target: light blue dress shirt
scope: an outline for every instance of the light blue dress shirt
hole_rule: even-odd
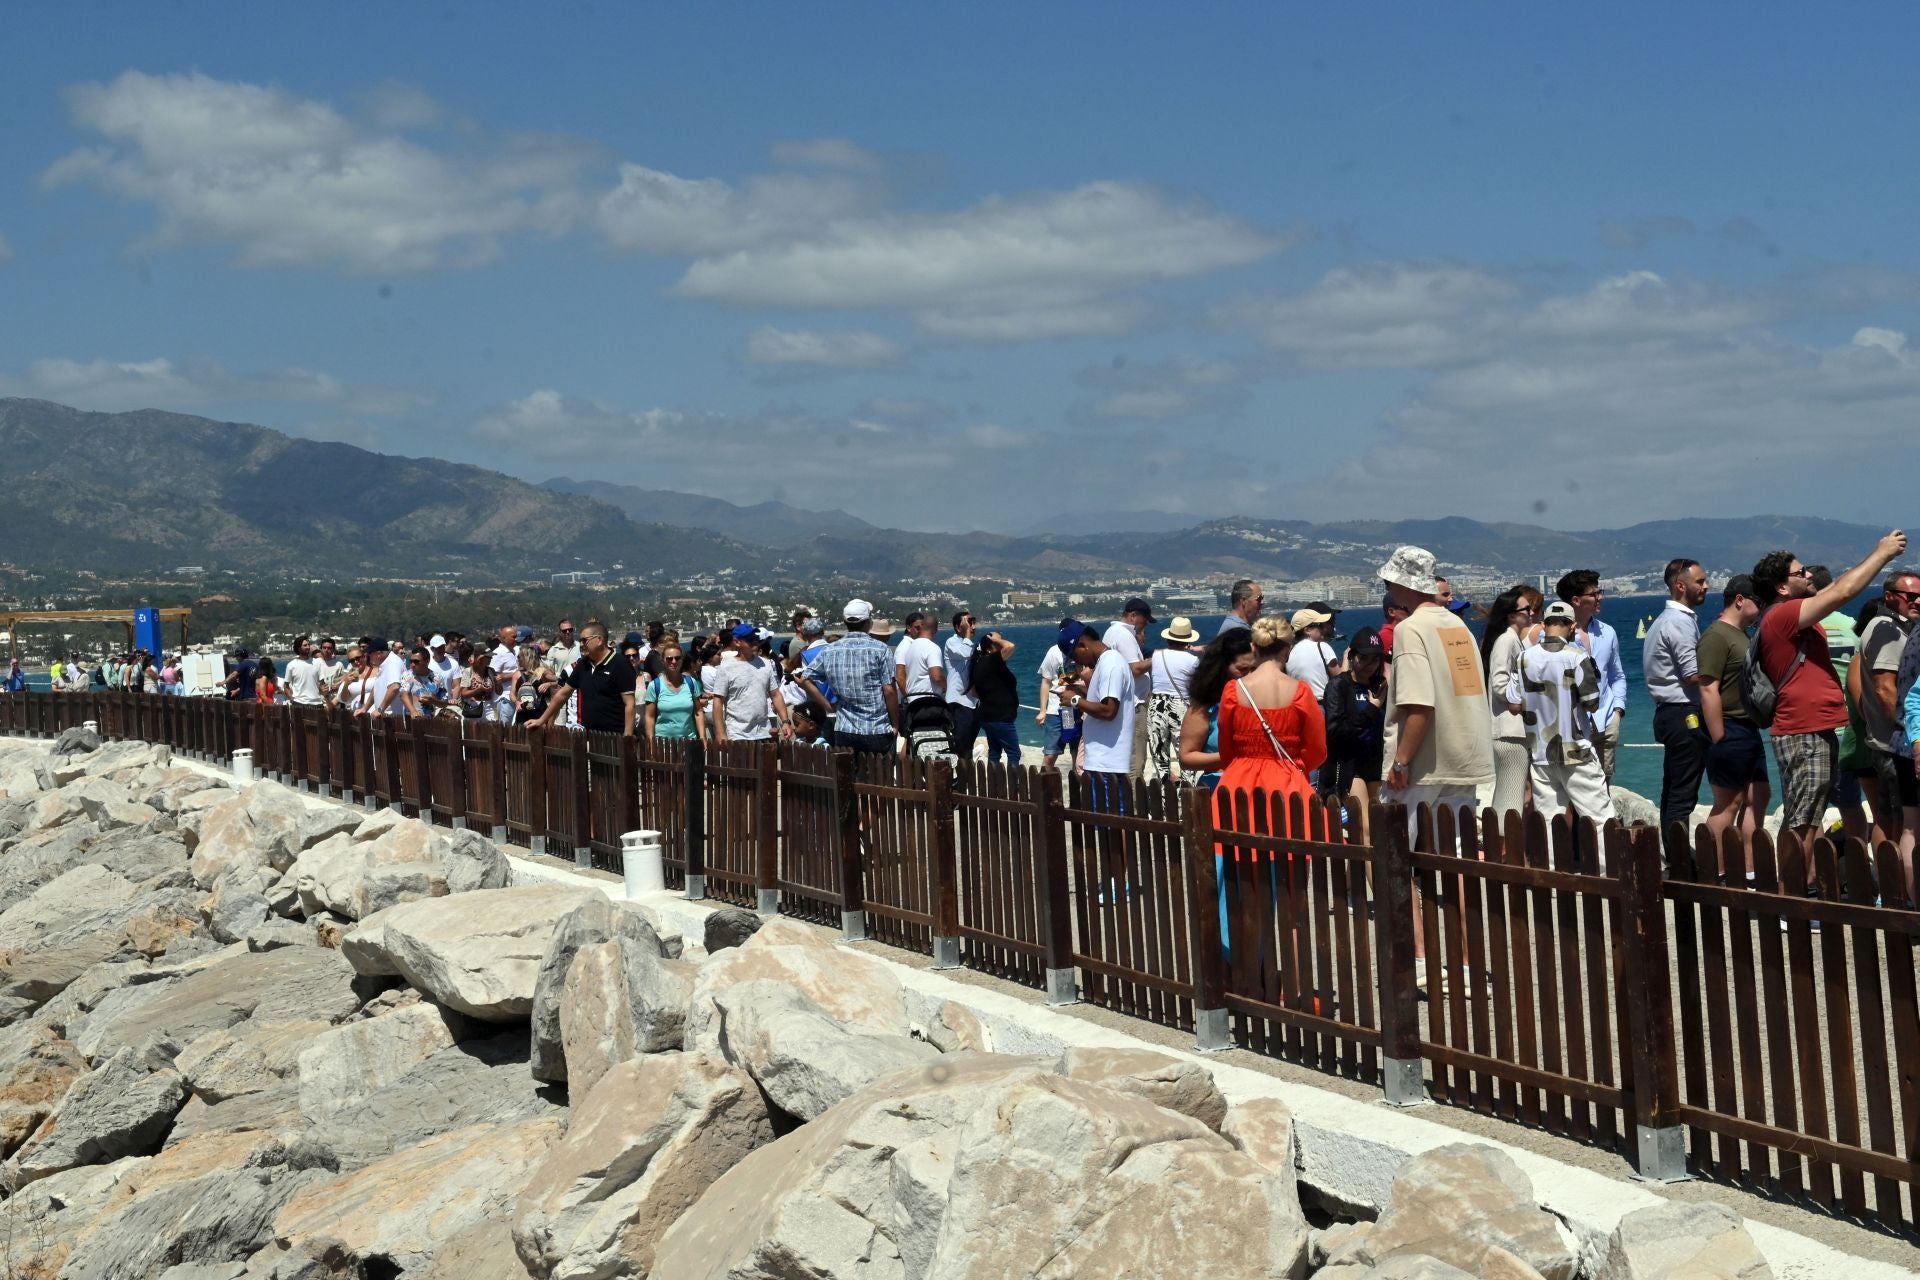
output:
[[[1617,633],[1612,627],[1594,616],[1587,625],[1583,639],[1599,673],[1600,683],[1600,701],[1594,713],[1594,720],[1598,731],[1605,732],[1610,725],[1615,714],[1623,711],[1627,697],[1627,686]]]

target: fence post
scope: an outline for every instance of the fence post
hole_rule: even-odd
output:
[[[696,737],[686,741],[685,766],[685,897],[697,901],[706,899],[705,877],[705,824],[706,780],[703,742]]]
[[[1057,769],[1040,770],[1040,793],[1037,822],[1040,839],[1039,891],[1046,974],[1046,1002],[1050,1005],[1064,1005],[1078,1002],[1077,979],[1073,961],[1066,824],[1063,809],[1063,781]]]
[[[1667,1182],[1687,1179],[1685,1129],[1673,1120],[1679,1102],[1678,1061],[1670,987],[1671,976],[1666,914],[1662,891],[1665,853],[1660,833],[1647,827],[1629,831],[1615,827],[1607,833],[1612,858],[1622,869],[1620,904],[1623,910],[1624,969],[1622,994],[1627,1010],[1637,1176],[1648,1181]]]
[[[957,856],[957,816],[954,804],[953,766],[948,761],[936,760],[929,767],[929,816],[933,929],[933,964],[936,969],[960,968],[959,899]]]
[[[528,785],[528,820],[530,853],[542,855],[546,854],[547,806],[547,781],[546,736],[550,730],[544,726],[528,725],[526,733],[529,746]]]
[[[757,910],[763,914],[777,914],[779,910],[778,864],[779,842],[778,764],[776,747],[770,741],[754,747],[757,774],[755,796],[757,808],[755,865],[757,892]]]
[[[590,765],[586,729],[569,730],[572,761],[573,795],[567,799],[573,810],[574,849],[573,854],[575,866],[588,869],[592,865],[591,826]]]
[[[1408,836],[1405,805],[1374,805],[1371,816],[1373,856],[1378,991],[1383,1051],[1383,1087],[1388,1103],[1409,1107],[1427,1102],[1420,1042],[1415,965],[1414,870]]]
[[[617,832],[622,834],[641,829],[642,823],[639,799],[640,776],[637,743],[635,737],[623,733],[618,739],[618,763],[616,773],[616,784],[619,790],[619,804],[615,811]]]
[[[1222,1051],[1233,1047],[1229,1010],[1225,1007],[1226,967],[1221,935],[1219,904],[1221,890],[1214,852],[1216,841],[1209,791],[1188,786],[1183,797],[1183,832],[1190,934],[1193,950],[1195,1046],[1202,1051]]]
[[[839,847],[843,929],[843,941],[858,941],[867,938],[866,919],[864,908],[864,868],[861,853],[861,827],[854,754],[848,750],[833,750],[831,757],[834,776]],[[936,939],[936,967],[942,967],[938,961],[940,940]]]

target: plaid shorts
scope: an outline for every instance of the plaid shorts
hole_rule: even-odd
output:
[[[1819,825],[1826,809],[1838,758],[1838,743],[1835,731],[1825,730],[1817,733],[1773,735],[1773,744],[1783,790],[1781,819],[1782,830]]]

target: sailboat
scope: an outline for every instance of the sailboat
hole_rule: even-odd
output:
[[[1639,622],[1636,634],[1636,638],[1643,640],[1646,636],[1649,619],[1643,618]]]

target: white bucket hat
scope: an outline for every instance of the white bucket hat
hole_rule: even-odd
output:
[[[1432,553],[1418,546],[1406,545],[1396,549],[1386,564],[1377,573],[1382,581],[1395,584],[1425,595],[1437,595],[1436,562]]]

